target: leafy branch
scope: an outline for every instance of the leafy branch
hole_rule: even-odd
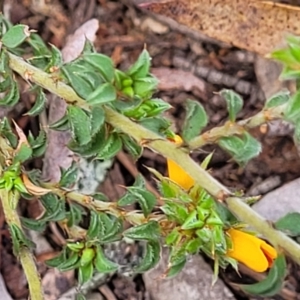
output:
[[[284,250],[296,261],[300,264],[300,247],[298,244],[270,226],[267,221],[263,219],[239,198],[233,197],[232,193],[189,157],[188,153],[174,144],[164,139],[155,133],[141,126],[107,106],[103,106],[106,122],[123,132],[133,137],[139,143],[159,153],[165,157],[173,160],[189,174],[200,186],[205,187],[206,191],[220,201],[225,201],[228,205],[229,209],[242,221],[246,223],[250,223],[256,230],[265,236],[268,240]],[[25,79],[38,84],[64,99],[67,103],[76,105],[86,109],[90,109],[86,101],[77,95],[72,88],[61,82],[56,82],[52,75],[46,73],[32,66],[19,57],[9,53],[9,64],[11,68]],[[247,120],[231,126],[232,130],[228,134],[232,134],[240,133],[241,127],[249,128],[263,124],[268,120],[281,117],[285,107],[284,105],[266,110]],[[208,142],[205,134],[195,139],[190,143],[192,150]],[[214,139],[219,136],[224,136],[225,131],[225,127],[218,128],[219,133],[213,133]]]

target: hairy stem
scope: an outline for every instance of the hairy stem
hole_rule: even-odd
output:
[[[283,115],[286,105],[284,104],[279,106],[271,108],[266,109],[249,118],[245,120],[242,120],[236,123],[228,122],[223,126],[216,127],[204,133],[190,141],[188,145],[188,149],[192,150],[203,147],[205,145],[216,142],[222,137],[236,135],[243,133],[244,131],[258,126],[268,122],[275,119],[282,119]]]
[[[42,287],[39,274],[37,270],[33,256],[31,252],[27,247],[23,246],[18,254],[21,263],[27,279],[29,287],[30,295],[30,299],[35,300],[43,300],[43,294]],[[3,210],[7,224],[11,226],[12,225],[16,225],[22,230],[21,222],[17,213],[12,207],[11,202],[17,199],[11,199],[12,193],[10,193],[4,189],[0,189],[0,197],[2,202]]]
[[[269,226],[267,221],[263,219],[240,199],[235,197],[230,199],[230,191],[199,166],[196,162],[192,160],[188,154],[174,144],[163,139],[158,135],[139,125],[122,115],[108,107],[104,107],[107,122],[116,128],[133,137],[136,141],[168,158],[173,160],[180,166],[185,169],[188,174],[193,177],[198,184],[203,187],[213,196],[218,199],[226,201],[230,210],[239,217],[240,220],[251,225],[277,246],[283,249],[296,261],[300,264],[300,260],[299,256],[300,250],[300,246],[284,235],[280,232]],[[10,67],[27,80],[30,80],[40,85],[55,94],[65,99],[68,104],[75,104],[85,109],[89,109],[87,103],[81,98],[68,86],[60,82],[56,82],[52,76],[30,65],[23,60],[9,53]],[[251,118],[236,125],[239,130],[260,125],[271,119],[282,116],[283,107],[277,109],[264,111]],[[200,137],[194,140],[191,145],[193,149],[204,144]],[[234,129],[231,134],[236,134]],[[271,112],[273,110],[274,117]]]

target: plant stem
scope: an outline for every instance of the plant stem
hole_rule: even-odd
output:
[[[139,125],[112,109],[104,106],[107,122],[116,128],[133,137],[136,141],[153,150],[174,161],[188,173],[201,186],[205,188],[208,193],[218,199],[226,201],[230,210],[239,217],[240,220],[254,226],[257,231],[261,233],[269,240],[286,251],[294,260],[300,264],[300,246],[281,233],[270,226],[267,221],[262,218],[248,206],[239,198],[228,198],[231,194],[229,190],[215,179],[207,172],[200,167],[196,162],[192,160],[188,154],[174,144],[164,139],[155,133]],[[40,85],[55,94],[63,98],[68,104],[75,104],[85,109],[89,110],[87,103],[81,98],[68,86],[60,82],[55,82],[52,76],[30,65],[23,60],[9,53],[10,67],[27,80],[30,80]],[[249,128],[260,125],[273,118],[282,116],[283,111],[283,107],[278,107],[278,109],[263,111],[255,116],[236,125],[237,130],[244,130],[244,128]],[[197,146],[202,145],[205,141],[196,138],[193,142],[191,147],[194,148]],[[231,134],[237,134],[234,129]],[[224,130],[219,128],[218,130]]]
[[[17,254],[18,255],[27,279],[28,283],[31,300],[43,300],[43,292],[39,274],[36,267],[35,263],[34,258],[29,248],[23,246]],[[0,189],[0,197],[6,222],[11,227],[14,225],[18,227],[22,232],[22,227],[18,213],[14,207],[17,206],[20,197],[19,193],[13,193],[12,191],[8,191],[4,189]],[[14,151],[8,144],[4,138],[0,138],[0,174],[2,174],[5,166],[6,162],[11,161]],[[12,240],[13,244],[15,242]]]
[[[242,120],[236,123],[228,122],[224,125],[219,127],[216,127],[210,130],[205,132],[199,136],[195,138],[188,143],[188,149],[192,150],[203,147],[205,145],[216,142],[222,137],[236,135],[243,133],[244,131],[258,126],[275,119],[282,119],[283,114],[287,104],[284,104],[279,106],[271,108],[265,109],[261,111],[255,115],[245,120]]]
[[[21,263],[27,279],[28,283],[31,300],[43,300],[43,294],[42,287],[38,271],[37,270],[33,256],[31,252],[28,248],[23,246],[18,254]],[[11,206],[10,202],[12,201],[11,197],[12,193],[8,192],[4,189],[0,189],[0,196],[6,221],[8,225],[14,225],[18,226],[22,230],[21,222],[17,213]]]

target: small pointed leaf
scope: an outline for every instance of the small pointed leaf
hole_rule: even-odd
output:
[[[86,100],[89,104],[93,105],[106,103],[109,102],[116,100],[116,96],[117,98],[115,87],[110,83],[105,83],[101,85],[88,96]]]
[[[132,227],[126,230],[123,234],[126,237],[136,240],[141,240],[156,241],[159,239],[160,235],[160,229],[158,223],[155,221],[151,221],[147,223],[142,225]]]
[[[8,48],[15,48],[25,41],[25,39],[29,37],[30,35],[29,27],[26,25],[19,24],[12,27],[5,33],[1,40],[2,44]]]
[[[225,99],[227,105],[227,109],[229,113],[229,118],[231,122],[234,122],[236,119],[237,114],[239,113],[243,106],[243,100],[240,95],[239,95],[232,90],[224,89],[220,91],[220,95]]]
[[[188,142],[189,141],[199,135],[202,129],[206,126],[208,122],[208,118],[206,113],[203,107],[199,102],[192,100],[188,99],[186,103],[186,114],[182,130],[182,136],[184,140]]]
[[[80,108],[76,106],[70,105],[67,112],[70,125],[71,129],[71,132],[74,139],[79,145],[84,145],[90,142],[91,140],[91,121],[87,114]]]

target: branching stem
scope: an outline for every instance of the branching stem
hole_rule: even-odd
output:
[[[204,170],[194,161],[190,157],[184,150],[179,148],[169,141],[165,140],[155,133],[137,124],[121,114],[108,107],[104,107],[107,122],[116,128],[133,137],[136,141],[168,158],[173,160],[180,166],[185,169],[188,174],[193,177],[196,182],[207,190],[215,198],[226,202],[229,208],[240,220],[253,226],[255,229],[278,247],[284,250],[300,265],[300,246],[287,237],[282,233],[276,230],[265,220],[255,212],[239,198],[233,197],[228,188],[225,187]],[[9,59],[10,67],[24,78],[33,82],[39,85],[64,99],[67,103],[77,105],[89,111],[89,107],[85,101],[77,95],[73,89],[61,82],[57,82],[53,76],[42,71],[30,65],[20,58],[9,53]],[[209,133],[205,133],[192,141],[189,145],[191,149],[195,149],[204,145],[210,142],[209,136],[214,141],[218,135],[230,135],[240,133],[240,131],[246,129],[261,125],[272,119],[282,117],[284,106],[280,106],[275,109],[264,110],[253,117],[231,126],[231,130],[224,132],[229,128],[220,127],[213,130]]]

